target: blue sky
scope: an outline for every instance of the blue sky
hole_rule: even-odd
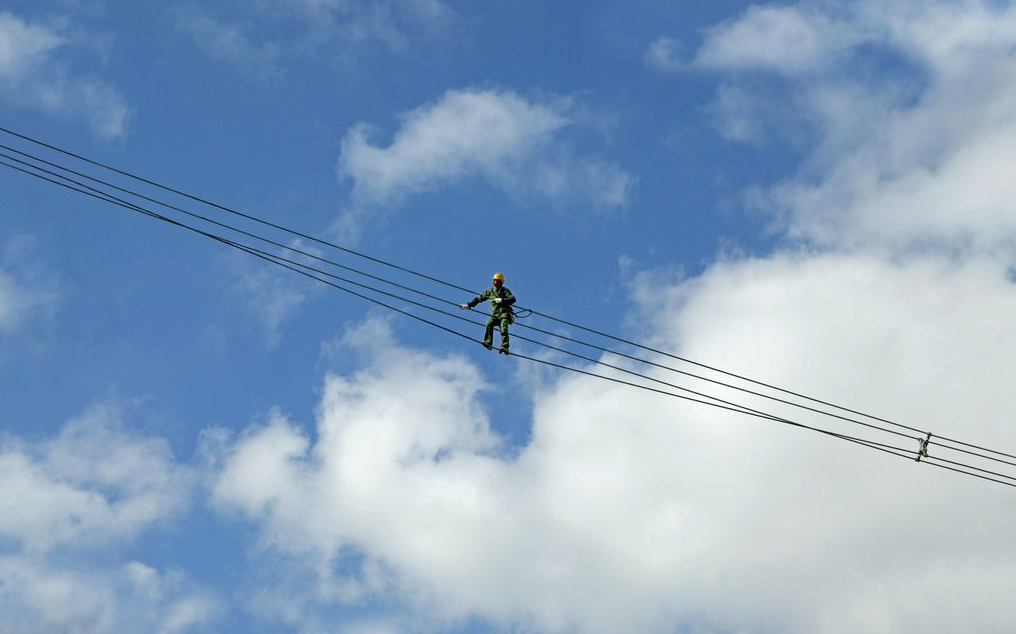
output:
[[[988,0],[876,2],[500,2],[309,0],[156,3],[113,0],[7,0],[0,9],[0,125],[218,202],[479,291],[500,270],[522,305],[774,383],[982,445],[1013,451],[1015,267],[1016,6]],[[3,169],[0,194],[0,632],[294,632],[304,634],[398,634],[418,632],[779,632],[1012,631],[1016,504],[1007,489],[822,438],[506,358],[171,227]],[[469,296],[428,284],[425,289],[459,303]],[[560,361],[518,339],[513,351]],[[273,233],[280,241],[324,253],[323,247]],[[351,267],[364,262],[329,251]]]

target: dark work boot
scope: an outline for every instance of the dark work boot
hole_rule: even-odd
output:
[[[502,344],[498,352],[505,355],[509,355],[509,348],[508,344]]]
[[[493,348],[492,343],[487,341],[481,341],[482,345],[488,350],[492,350]]]

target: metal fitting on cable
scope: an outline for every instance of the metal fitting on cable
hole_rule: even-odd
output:
[[[920,462],[923,456],[924,458],[928,457],[928,445],[932,436],[931,432],[928,432],[926,438],[922,439],[918,439],[919,443],[919,449],[918,449],[916,461]]]

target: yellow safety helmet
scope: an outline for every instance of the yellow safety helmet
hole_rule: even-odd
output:
[[[499,280],[503,282],[505,278],[503,274],[500,272],[498,272],[493,275],[493,279],[495,280]]]

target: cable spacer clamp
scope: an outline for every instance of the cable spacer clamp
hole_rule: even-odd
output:
[[[922,439],[918,439],[919,444],[919,448],[917,452],[917,456],[916,461],[920,462],[923,456],[925,458],[929,457],[928,450],[928,446],[933,433],[928,432],[926,438]]]

